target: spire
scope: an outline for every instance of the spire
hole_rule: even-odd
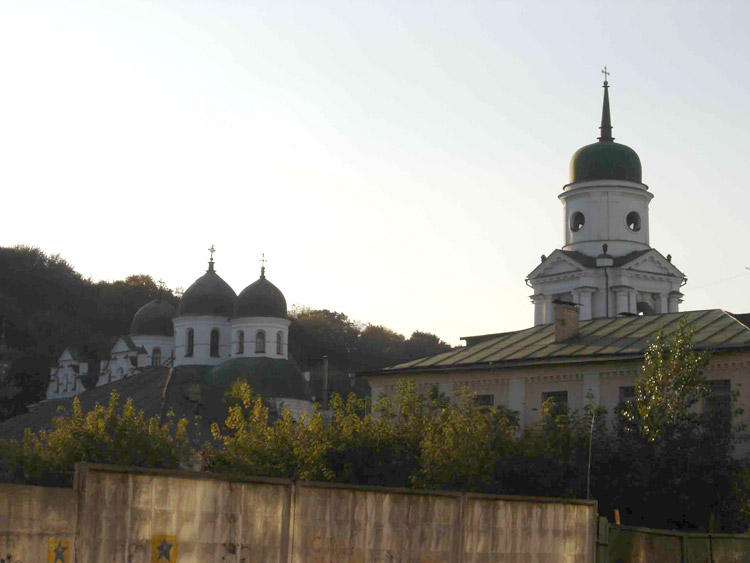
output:
[[[260,278],[265,279],[265,263],[268,261],[266,261],[264,253],[262,253],[262,258],[258,261],[260,261],[262,265],[261,269],[261,273]]]
[[[215,272],[214,268],[214,264],[213,255],[216,252],[213,244],[208,250],[210,253],[210,259],[208,264],[208,268],[207,272],[211,273]]]
[[[608,91],[609,85],[607,79],[610,74],[605,66],[602,72],[604,74],[605,78],[603,85],[604,90],[604,94],[601,125],[600,128],[601,134],[598,138],[599,142],[611,142],[615,139],[612,136],[612,130],[610,112],[610,108]]]

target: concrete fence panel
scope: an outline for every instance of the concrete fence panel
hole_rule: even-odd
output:
[[[271,479],[261,483],[239,482],[208,478],[203,474],[190,474],[186,472],[157,472],[119,471],[99,466],[89,466],[79,474],[78,483],[82,504],[78,535],[80,561],[90,563],[109,561],[132,563],[158,561],[203,563],[207,561],[254,562],[278,562],[285,561],[288,539],[290,484],[276,484]]]
[[[73,489],[0,484],[0,559],[6,561],[31,563],[53,561],[68,563],[74,561],[74,544],[77,515],[77,499]]]
[[[447,563],[455,561],[460,543],[459,529],[461,500],[458,494],[438,494],[403,490],[332,486],[321,484],[299,483],[295,488],[292,563],[373,563],[377,562],[422,563]]]
[[[597,518],[596,501],[569,501],[533,498],[480,496],[468,494],[465,499],[463,523],[463,562],[468,563],[487,563],[499,561],[533,563],[596,563],[595,541]]]

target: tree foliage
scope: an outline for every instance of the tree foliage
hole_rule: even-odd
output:
[[[121,407],[118,395],[114,390],[107,406],[97,405],[87,413],[83,412],[78,397],[73,400],[72,413],[55,418],[52,430],[35,433],[27,429],[21,444],[13,440],[0,442],[0,458],[5,476],[16,481],[47,484],[54,483],[64,484],[72,481],[73,471],[75,462],[93,462],[135,466],[176,468],[189,462],[191,453],[187,432],[187,420],[160,422],[158,417],[147,418],[143,412],[135,409],[130,398]]]

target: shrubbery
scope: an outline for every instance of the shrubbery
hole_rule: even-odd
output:
[[[27,435],[21,444],[6,442],[0,446],[0,461],[8,479],[38,482],[47,479],[69,480],[76,460],[160,467],[186,466],[197,454],[204,468],[210,471],[375,485],[480,491],[486,493],[585,498],[588,494],[599,501],[600,513],[610,516],[617,507],[625,524],[655,527],[747,531],[749,473],[745,461],[734,455],[744,431],[722,410],[696,408],[711,398],[702,372],[706,359],[694,354],[689,345],[690,334],[682,328],[671,338],[658,337],[649,350],[637,386],[637,403],[612,414],[591,407],[574,413],[545,402],[537,422],[520,431],[515,413],[476,405],[473,396],[464,390],[450,401],[436,392],[420,396],[410,381],[399,381],[394,399],[382,397],[373,404],[352,394],[346,400],[334,395],[327,418],[320,411],[295,420],[289,410],[275,416],[268,404],[244,382],[235,382],[231,389],[229,414],[223,426],[213,425],[213,442],[194,452],[189,448],[185,420],[163,423],[136,413],[129,402],[121,408],[115,394],[108,405],[84,414],[76,401],[72,414],[56,419],[53,431]]]

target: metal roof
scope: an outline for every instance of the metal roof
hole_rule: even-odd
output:
[[[554,342],[554,323],[537,326],[523,330],[479,337],[469,338],[470,345],[432,356],[389,367],[366,375],[385,375],[393,373],[473,369],[489,366],[497,368],[520,364],[525,365],[611,360],[642,356],[649,343],[661,328],[667,336],[675,331],[682,319],[693,332],[693,346],[699,350],[717,350],[750,349],[750,329],[728,313],[720,309],[654,315],[596,319],[580,322],[578,334],[563,342]]]

